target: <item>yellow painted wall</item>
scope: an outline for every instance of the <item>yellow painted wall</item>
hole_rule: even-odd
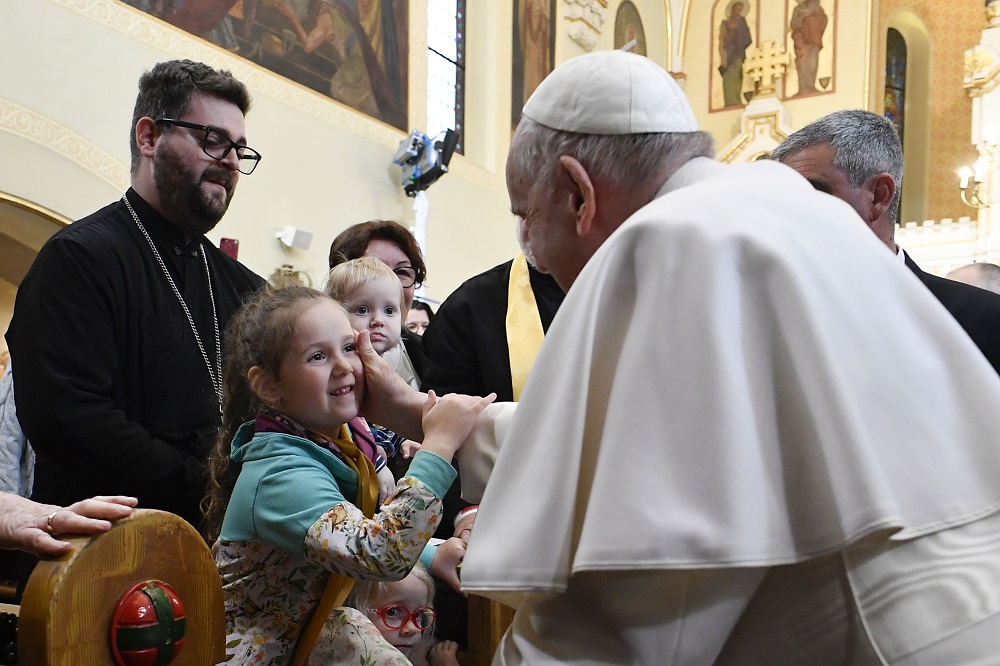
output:
[[[962,88],[963,66],[963,52],[980,41],[981,32],[986,26],[983,3],[971,0],[944,2],[937,0],[880,0],[877,13],[878,19],[873,48],[876,63],[885,62],[885,34],[892,18],[898,19],[901,13],[912,14],[926,25],[930,35],[930,97],[926,105],[929,130],[926,170],[927,174],[925,219],[957,218],[973,211],[960,201],[957,173],[961,166],[973,164],[977,155],[971,144],[971,102]],[[875,110],[880,112],[885,108],[879,92],[884,86],[884,70],[876,70],[873,77]],[[906,170],[910,170],[910,157],[908,153]],[[907,184],[904,176],[904,195]]]

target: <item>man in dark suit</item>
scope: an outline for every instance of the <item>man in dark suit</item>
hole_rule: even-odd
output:
[[[811,123],[788,137],[773,151],[771,157],[798,171],[818,190],[840,198],[852,206],[877,237],[913,271],[965,330],[996,370],[1000,373],[1000,296],[982,289],[924,272],[894,241],[895,222],[900,201],[900,188],[903,172],[902,148],[894,127],[886,118],[867,111],[847,110],[832,113]]]

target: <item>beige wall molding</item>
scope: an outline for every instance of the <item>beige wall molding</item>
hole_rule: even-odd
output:
[[[229,52],[139,10],[114,0],[49,0],[55,4],[64,7],[166,53],[171,57],[192,59],[229,70],[255,92],[341,127],[372,141],[394,148],[402,137],[401,132],[350,109],[329,98],[307,89]]]
[[[12,194],[0,191],[0,205],[5,205],[25,211],[35,216],[43,218],[61,226],[68,226],[73,221],[67,217],[45,207]]]
[[[256,94],[260,94],[376,143],[394,150],[405,135],[395,128],[370,118],[330,98],[300,85],[141,11],[115,0],[48,0],[54,4],[66,8],[177,58],[187,58],[230,70]],[[451,173],[481,187],[505,193],[505,185],[502,178],[470,163],[457,154],[449,166]],[[426,72],[422,83],[426,86]],[[426,45],[426,37],[421,42]]]
[[[86,139],[53,120],[34,111],[0,97],[0,129],[43,146],[65,157],[95,174],[116,188],[124,191],[128,187],[130,180],[128,167],[110,154]]]

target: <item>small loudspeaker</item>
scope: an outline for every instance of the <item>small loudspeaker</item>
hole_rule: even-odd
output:
[[[287,226],[275,235],[285,247],[306,250],[311,243],[313,237],[313,233],[293,226]]]

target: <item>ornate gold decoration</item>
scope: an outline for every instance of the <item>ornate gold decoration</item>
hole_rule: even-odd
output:
[[[1000,56],[991,48],[980,44],[964,52],[964,69],[963,86],[970,97],[980,96],[995,89],[1000,82]]]
[[[776,80],[783,76],[786,70],[791,64],[791,54],[782,47],[777,47],[773,40],[768,40],[752,50],[743,64],[743,73],[753,81],[754,89],[753,98],[759,98],[776,96]]]
[[[4,130],[50,149],[92,172],[121,191],[128,187],[130,180],[129,171],[126,165],[104,150],[54,120],[13,102],[0,98],[0,129]]]

